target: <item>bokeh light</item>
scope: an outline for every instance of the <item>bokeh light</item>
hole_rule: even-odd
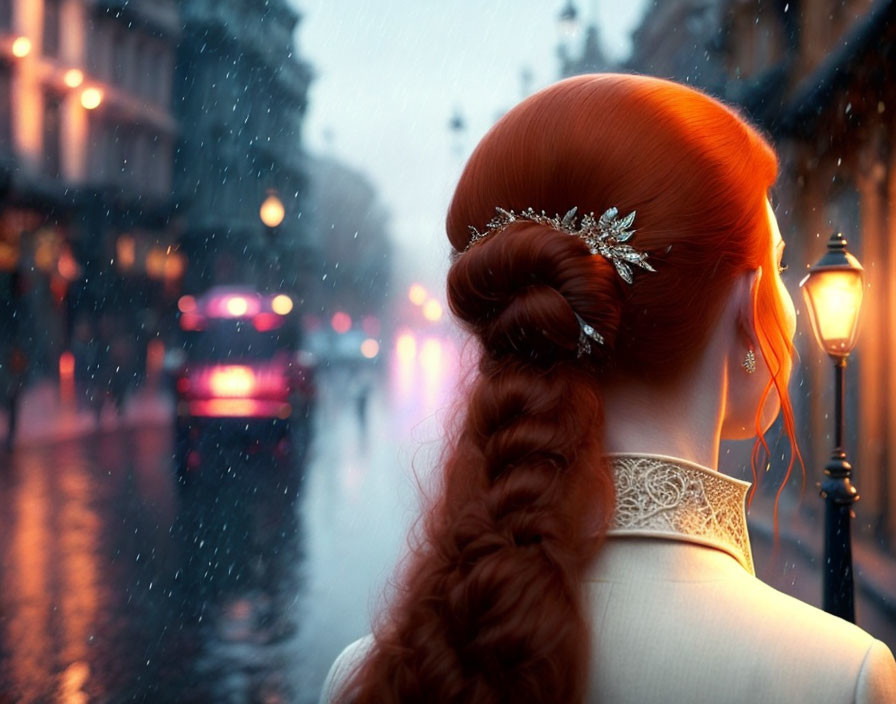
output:
[[[248,301],[244,298],[240,296],[232,296],[226,302],[226,309],[229,315],[236,317],[244,316],[248,310]]]
[[[260,206],[259,213],[260,218],[265,225],[270,228],[274,228],[280,225],[284,219],[285,215],[285,209],[283,204],[276,194],[270,193]]]
[[[190,313],[196,311],[196,302],[194,297],[189,295],[184,295],[179,299],[178,304],[178,309],[183,313]]]
[[[31,52],[32,46],[31,40],[25,36],[20,36],[13,41],[11,49],[14,56],[18,58],[23,58]]]
[[[293,307],[293,301],[287,294],[278,294],[273,299],[271,303],[272,310],[279,315],[286,315],[292,311]]]
[[[341,334],[346,332],[352,328],[352,319],[347,313],[340,311],[334,314],[331,319],[331,325],[334,331]]]
[[[379,351],[379,344],[375,339],[367,338],[361,343],[360,349],[361,353],[365,358],[370,359],[376,357]]]
[[[430,299],[423,305],[423,314],[426,319],[430,321],[435,322],[441,319],[443,312],[441,304],[436,299]]]
[[[396,340],[396,355],[400,361],[405,362],[413,361],[416,355],[416,342],[414,336],[410,333],[401,333]]]
[[[103,102],[103,92],[99,89],[94,87],[90,87],[83,90],[81,94],[81,103],[84,108],[90,110],[96,109]]]
[[[80,69],[68,69],[64,75],[63,81],[68,88],[77,88],[81,86],[84,80],[84,74]]]
[[[426,300],[428,294],[423,286],[417,283],[411,285],[408,292],[408,297],[411,302],[416,305],[422,305]]]

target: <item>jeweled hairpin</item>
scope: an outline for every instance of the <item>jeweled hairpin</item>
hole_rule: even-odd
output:
[[[633,283],[631,263],[654,273],[655,269],[646,261],[647,253],[638,251],[626,243],[637,230],[631,228],[636,210],[621,218],[617,218],[618,211],[616,207],[609,208],[597,219],[592,212],[584,216],[578,229],[575,224],[577,207],[572,208],[561,218],[558,214],[550,218],[543,210],[538,214],[530,207],[518,214],[513,211],[497,207],[497,214],[487,223],[485,231],[481,232],[470,225],[472,236],[464,251],[468,250],[477,242],[503,228],[509,223],[521,220],[527,220],[551,227],[582,239],[588,246],[591,254],[598,254],[611,261],[620,277],[629,284]],[[591,352],[590,340],[604,345],[604,338],[576,313],[580,328],[577,357]]]
[[[604,338],[589,324],[584,321],[575,311],[574,314],[580,326],[580,332],[577,347],[577,358],[579,358],[584,354],[590,354],[591,350],[591,346],[590,341],[592,340],[600,344],[604,344]]]

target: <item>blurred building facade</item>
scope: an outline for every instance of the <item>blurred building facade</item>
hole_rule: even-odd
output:
[[[860,338],[848,368],[847,451],[855,467],[854,480],[862,497],[856,508],[858,536],[896,551],[896,419],[896,370],[890,362],[896,342],[896,186],[896,4],[888,0],[666,0],[652,4],[633,36],[632,56],[615,70],[655,75],[690,83],[741,109],[774,143],[780,159],[776,212],[788,249],[784,259],[792,266],[783,275],[799,311],[803,306],[798,285],[808,266],[819,259],[832,232],[842,231],[865,268],[867,285]],[[821,474],[832,447],[833,378],[830,361],[819,351],[808,327],[801,322],[796,342],[800,358],[791,387],[810,490]],[[771,459],[771,473],[760,480],[772,488],[783,474],[785,443],[781,443]],[[806,511],[821,511],[821,501],[804,501]],[[800,482],[793,481],[790,488],[796,494]]]
[[[94,356],[108,359],[111,339],[128,340],[128,375],[142,376],[148,340],[171,333],[178,295],[217,283],[250,283],[263,288],[289,290],[301,296],[317,274],[317,262],[301,218],[308,188],[300,133],[312,71],[296,55],[292,37],[300,16],[283,0],[260,4],[197,0],[0,0],[0,292],[0,378],[13,341],[27,350],[34,374],[57,373],[63,351],[89,344],[101,348]],[[260,220],[260,205],[271,195],[284,206],[283,222],[270,227]]]
[[[182,7],[184,37],[179,52],[176,79],[176,113],[183,127],[176,160],[175,189],[184,219],[183,246],[190,263],[184,288],[195,293],[215,283],[255,283],[267,288],[288,290],[303,298],[316,268],[302,214],[308,184],[300,134],[311,76],[310,67],[297,56],[293,38],[300,16],[285,0],[251,3],[234,0],[183,0]],[[258,211],[268,196],[274,196],[283,206],[283,222],[273,228],[263,224]]]
[[[34,371],[53,371],[80,321],[92,326],[103,316],[105,329],[133,337],[152,333],[159,295],[178,280],[184,264],[172,247],[177,241],[171,222],[173,202],[170,195],[171,167],[177,127],[171,111],[170,86],[181,23],[174,0],[4,0],[0,5],[0,267],[5,303],[2,320],[5,342],[16,341],[27,349]]]

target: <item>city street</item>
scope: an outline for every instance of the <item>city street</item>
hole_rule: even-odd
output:
[[[69,702],[314,702],[330,662],[346,643],[367,631],[369,607],[394,565],[415,504],[411,464],[426,474],[438,436],[432,413],[442,401],[449,375],[441,365],[446,343],[433,337],[422,343],[420,364],[396,365],[370,392],[369,411],[358,402],[358,378],[343,370],[323,374],[313,440],[305,460],[278,461],[263,453],[250,457],[224,450],[186,488],[176,485],[171,459],[173,434],[167,424],[114,428],[106,417],[99,433],[21,444],[0,477],[0,556],[0,702],[64,701]]]
[[[223,450],[188,487],[177,486],[171,464],[171,431],[164,423],[111,429],[53,442],[22,444],[0,478],[0,500],[5,518],[0,524],[0,702],[315,702],[326,670],[343,646],[366,632],[401,552],[416,507],[415,471],[424,484],[437,452],[446,403],[457,377],[452,343],[437,337],[414,341],[414,357],[399,345],[392,365],[372,387],[367,405],[360,399],[365,380],[344,369],[324,372],[308,457],[282,461],[261,453],[251,456]],[[757,571],[776,586],[817,604],[819,579],[813,555],[785,541],[775,566],[764,563],[771,542],[753,530]],[[862,597],[858,609],[863,626],[895,646],[894,626],[883,611]]]

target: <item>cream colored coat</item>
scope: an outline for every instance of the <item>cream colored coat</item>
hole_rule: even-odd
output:
[[[586,579],[586,594],[592,618],[594,640],[587,702],[647,704],[662,703],[733,703],[737,702],[837,704],[896,704],[896,663],[888,647],[858,627],[766,586],[754,576],[743,501],[749,484],[682,460],[658,455],[616,455],[613,462],[617,492],[616,519],[605,546]],[[331,667],[319,702],[330,704],[349,670],[367,654],[373,639],[369,635],[349,645]]]

